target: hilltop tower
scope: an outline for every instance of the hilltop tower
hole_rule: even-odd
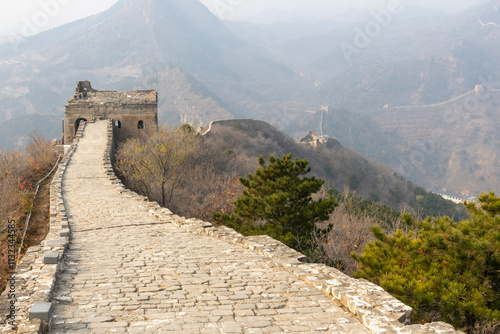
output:
[[[112,119],[115,129],[117,137],[119,140],[138,135],[142,132],[153,130],[158,131],[158,96],[157,91],[153,90],[131,91],[127,92],[105,91],[101,91],[93,89],[89,81],[81,81],[76,84],[75,94],[66,102],[65,123],[65,127],[66,143],[70,145],[73,141],[81,121],[89,121],[97,119]]]

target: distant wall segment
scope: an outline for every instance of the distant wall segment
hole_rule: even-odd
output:
[[[234,127],[234,128],[247,131],[251,133],[255,131],[256,132],[260,132],[264,129],[272,129],[273,132],[275,132],[275,128],[267,122],[261,120],[249,119],[228,119],[226,120],[219,120],[213,121],[206,127],[201,129],[202,136],[209,136],[213,128],[218,126],[229,127]]]

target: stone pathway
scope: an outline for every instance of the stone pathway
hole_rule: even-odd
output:
[[[88,123],[84,135],[68,166],[63,182],[63,191],[72,231],[72,238],[67,255],[66,266],[56,286],[54,324],[50,333],[298,333],[369,333],[353,315],[312,287],[279,267],[270,259],[238,245],[233,245],[212,237],[202,236],[157,220],[150,214],[146,202],[142,203],[118,192],[104,174],[102,158],[105,150],[107,122]]]

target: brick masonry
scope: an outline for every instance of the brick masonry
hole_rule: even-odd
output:
[[[158,127],[158,95],[156,91],[152,90],[131,91],[127,92],[105,91],[101,91],[93,89],[89,81],[81,81],[76,84],[75,94],[66,102],[65,121],[65,129],[66,143],[71,144],[78,129],[80,122],[91,121],[98,119],[112,119],[115,124],[115,136],[119,139],[123,139],[134,136],[138,136],[142,133],[150,131],[156,131]]]
[[[354,279],[333,268],[318,264],[303,263],[305,256],[266,236],[246,237],[226,227],[214,227],[210,223],[178,216],[141,196],[126,189],[116,177],[113,168],[113,124],[108,120],[105,150],[102,163],[106,177],[117,195],[139,207],[150,218],[114,217],[106,224],[88,222],[88,226],[71,215],[66,214],[69,198],[63,198],[62,184],[66,169],[82,137],[85,125],[81,127],[75,142],[58,171],[51,186],[51,211],[50,234],[41,246],[30,249],[18,268],[20,274],[18,311],[19,329],[17,333],[42,333],[43,326],[39,320],[28,320],[29,311],[34,302],[52,302],[56,304],[55,317],[51,333],[103,333],[107,332],[132,333],[246,333],[287,332],[378,333],[463,333],[444,323],[413,325],[409,323],[412,310],[378,286],[365,280]],[[137,237],[149,238],[149,243],[161,242],[162,250],[147,261],[141,258],[126,262],[126,267],[107,257],[102,257],[103,261],[111,261],[103,267],[90,258],[80,259],[85,247],[86,240],[100,239],[113,241],[117,237],[116,249],[129,242],[132,248],[141,242],[124,240],[128,228],[142,227],[145,231],[140,233],[136,230]],[[184,257],[194,239],[189,235],[198,235],[200,239],[191,247],[200,253],[212,246],[211,254],[195,254],[212,266],[214,252],[228,253],[228,259],[219,261],[238,264],[233,272],[219,278],[195,276],[203,270],[203,264],[193,259],[187,265],[181,262],[170,269],[164,268],[166,259],[158,262],[157,267],[148,268],[165,252],[170,234],[188,245],[173,243],[178,257]],[[170,288],[156,284],[155,278],[151,282],[152,269],[164,273],[168,271]],[[46,252],[59,252],[61,260],[58,264],[43,264]],[[279,275],[254,285],[252,272],[260,276]],[[113,250],[112,245],[103,245],[103,250],[90,250],[97,261],[102,252]],[[130,287],[125,283],[131,279],[143,282]],[[250,281],[234,281],[233,276],[244,277]],[[0,328],[2,333],[15,333],[7,327]],[[67,226],[71,227],[70,244],[65,236],[69,233]],[[181,276],[180,283],[173,282],[176,274]],[[136,257],[135,253],[129,251],[125,256]],[[111,234],[105,235],[110,228],[117,230]],[[91,262],[87,270],[84,261]],[[117,273],[122,273],[121,279],[116,278]],[[235,257],[229,256],[234,252],[239,255]],[[110,287],[99,288],[100,284]]]

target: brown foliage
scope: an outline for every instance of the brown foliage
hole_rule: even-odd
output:
[[[37,201],[34,204],[34,209],[24,245],[20,245],[21,240],[24,230],[26,214],[30,208],[35,190],[36,183],[46,175],[52,168],[58,157],[50,142],[36,134],[31,136],[31,141],[23,152],[0,153],[0,290],[5,286],[9,270],[7,264],[7,232],[6,227],[9,220],[15,220],[17,249],[22,246],[23,253],[30,246],[38,244],[46,236],[49,213],[49,188],[50,180],[46,180],[40,189]]]
[[[255,163],[260,155],[267,157],[271,155],[280,156],[291,153],[295,156],[308,159],[313,174],[339,189],[349,186],[359,195],[370,200],[383,203],[399,211],[404,205],[411,208],[416,204],[413,185],[409,184],[403,180],[395,176],[393,172],[385,166],[368,159],[355,152],[338,145],[331,145],[321,146],[316,149],[297,143],[292,139],[270,126],[266,127],[261,125],[252,128],[243,124],[239,126],[213,126],[207,141],[215,142],[219,145],[226,146],[234,155],[238,171],[242,176],[253,172],[259,166]]]
[[[342,202],[335,210],[330,217],[329,223],[334,225],[328,236],[327,241],[324,247],[328,258],[336,264],[337,268],[348,274],[352,274],[357,268],[357,264],[351,257],[351,252],[361,250],[368,242],[372,240],[371,227],[375,222],[374,218],[366,216],[354,216],[351,212],[352,208],[349,202]]]
[[[324,251],[318,253],[318,258],[309,260],[316,262],[327,263],[348,274],[352,274],[357,268],[356,262],[352,259],[351,254],[354,251],[358,251],[364,247],[367,243],[373,239],[371,232],[371,226],[377,222],[375,218],[365,215],[354,213],[356,211],[354,205],[356,205],[354,200],[355,194],[346,188],[342,197],[334,211],[330,215],[328,220],[318,224],[318,229],[312,233],[311,238],[316,245],[316,249],[321,249]],[[325,198],[329,196],[326,185],[313,197],[320,198]],[[329,226],[330,228],[326,235],[320,231]]]
[[[471,334],[496,334],[500,333],[500,321],[482,321],[477,323],[472,327],[465,328],[463,329],[466,333]]]
[[[358,252],[364,248],[367,243],[374,240],[371,230],[373,225],[378,224],[388,231],[394,231],[398,228],[407,228],[403,223],[399,216],[390,221],[390,225],[378,219],[372,214],[363,213],[362,207],[363,203],[357,195],[346,186],[343,193],[338,201],[338,205],[332,213],[327,221],[321,223],[318,227],[323,228],[330,226],[329,232],[325,235],[319,232],[320,230],[315,231],[311,237],[322,252],[318,253],[320,257],[313,261],[318,262],[327,263],[351,276],[357,268],[357,264],[351,255],[354,252]],[[314,196],[318,198],[325,198],[329,196],[328,191],[328,187],[326,185]]]
[[[234,203],[238,197],[242,194],[243,188],[239,180],[238,174],[230,174],[222,175],[214,173],[206,174],[207,176],[199,189],[191,194],[191,206],[186,209],[186,216],[193,217],[207,221],[212,221],[213,212],[231,213],[234,208]]]
[[[158,132],[139,138],[133,138],[126,141],[119,150],[116,156],[116,168],[126,181],[132,188],[165,206],[171,206],[176,189],[182,181],[181,176],[184,169],[188,168],[188,161],[198,150],[201,140],[197,135],[187,130],[179,128],[170,128],[164,127]]]
[[[164,128],[157,134],[152,134],[148,137],[136,138],[128,141],[121,146],[116,156],[117,160],[116,166],[126,185],[132,189],[167,207],[177,214],[210,221],[214,211],[221,211],[228,212],[232,211],[234,201],[240,195],[242,188],[239,182],[233,155],[218,140],[206,140],[199,135],[185,128]]]

